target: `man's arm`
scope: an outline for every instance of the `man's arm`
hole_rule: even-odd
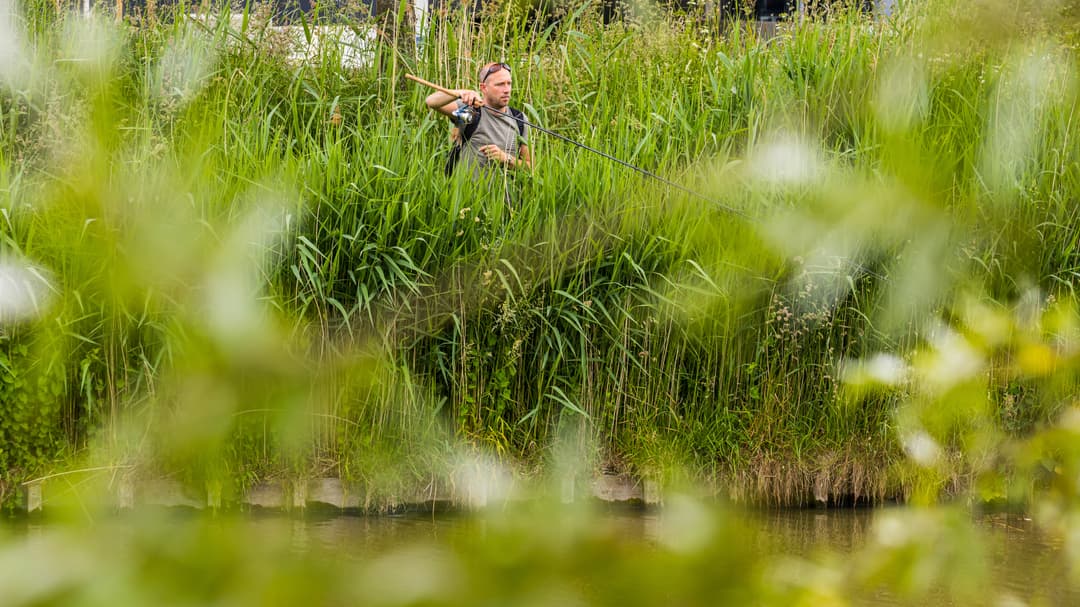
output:
[[[449,116],[458,108],[457,101],[458,99],[467,104],[475,107],[479,107],[483,105],[482,96],[478,92],[465,89],[451,90],[456,96],[451,96],[445,92],[439,91],[430,94],[425,100],[426,105],[431,109],[448,116]]]
[[[515,168],[519,167],[524,169],[531,170],[533,166],[531,152],[526,144],[520,144]]]

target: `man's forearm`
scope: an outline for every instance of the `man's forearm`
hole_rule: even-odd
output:
[[[460,97],[461,95],[453,96],[441,91],[437,91],[428,96],[425,101],[427,106],[432,109],[438,109],[452,102]]]
[[[532,169],[532,163],[531,150],[526,146],[522,145],[519,149],[517,155],[514,159],[514,163],[513,167],[528,170]]]

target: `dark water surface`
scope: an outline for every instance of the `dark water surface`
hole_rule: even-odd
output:
[[[1028,518],[1019,515],[974,517],[975,527],[984,532],[992,587],[1004,600],[1000,605],[1080,605],[1080,585],[1071,583],[1062,541],[1043,532]],[[305,521],[274,518],[250,521],[272,533],[291,533],[297,549],[329,549],[343,556],[359,558],[410,541],[449,542],[460,536],[484,534],[485,520],[462,515],[409,514],[378,517],[340,516]],[[854,558],[873,540],[875,518],[889,509],[792,510],[740,512],[763,554],[805,559],[809,562],[828,562],[833,564]],[[615,525],[629,541],[641,541],[645,547],[657,544],[662,515],[657,512],[618,510],[603,515],[606,523]],[[857,596],[856,605],[900,605],[913,603],[886,591],[876,591]],[[943,592],[919,599],[923,605],[958,605]]]

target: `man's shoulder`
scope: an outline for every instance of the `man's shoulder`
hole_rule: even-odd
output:
[[[525,115],[522,110],[509,106],[507,106],[510,115],[514,120],[515,124],[520,136],[525,136],[528,126],[525,120]]]

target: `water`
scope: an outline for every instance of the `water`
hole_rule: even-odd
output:
[[[974,529],[980,531],[986,540],[990,584],[994,595],[1005,598],[1000,604],[1031,605],[1080,605],[1080,586],[1069,582],[1068,568],[1061,540],[1040,531],[1029,518],[1017,515],[996,515],[972,519]],[[750,517],[776,552],[800,556],[812,560],[826,559],[826,553],[841,558],[856,558],[875,538],[875,519],[888,511],[865,509],[832,510],[788,510],[760,513]],[[869,605],[892,605],[907,604],[893,593],[878,591],[866,593],[858,604]],[[952,605],[961,604],[946,597],[944,592],[934,592],[923,605]]]
[[[1080,605],[1080,586],[1070,583],[1062,542],[1039,530],[1029,518],[1016,515],[982,517],[974,520],[974,527],[985,532],[992,584],[997,595],[1019,600],[1017,604]],[[483,520],[462,516],[410,515],[385,517],[335,517],[311,521],[268,519],[251,523],[272,533],[290,533],[299,549],[321,548],[358,559],[403,542],[417,541],[447,542],[466,535],[484,534],[485,526]],[[798,510],[786,509],[738,514],[753,531],[757,549],[766,554],[802,558],[812,563],[856,557],[873,540],[875,519],[885,510],[860,509]],[[631,542],[640,542],[645,550],[658,543],[661,524],[659,512],[613,511],[604,515],[607,523],[616,526],[621,534]],[[868,606],[905,604],[904,600],[887,591],[873,591],[858,597],[857,603]],[[931,605],[957,604],[941,592],[931,594]]]
[[[391,516],[310,515],[302,518],[277,515],[220,516],[209,524],[226,534],[206,545],[193,541],[192,527],[208,522],[205,516],[187,513],[156,520],[151,539],[127,539],[138,519],[115,518],[95,523],[95,536],[82,531],[59,542],[64,553],[98,554],[104,534],[116,542],[104,566],[126,570],[125,558],[141,567],[156,542],[171,542],[171,538],[187,538],[191,546],[165,550],[175,562],[210,551],[228,554],[254,572],[290,567],[289,558],[328,554],[341,571],[371,572],[373,563],[395,553],[411,554],[408,569],[425,570],[427,558],[454,559],[456,569],[472,575],[519,560],[524,562],[518,569],[542,587],[558,581],[571,588],[583,581],[592,585],[594,576],[640,575],[641,568],[686,568],[689,578],[716,573],[701,564],[732,553],[735,568],[745,559],[748,568],[781,586],[814,571],[845,575],[858,568],[872,551],[866,550],[884,537],[881,527],[888,518],[913,512],[903,508],[757,511],[749,512],[721,511],[720,518],[729,526],[718,528],[708,519],[700,519],[702,538],[711,533],[732,545],[707,547],[704,558],[664,556],[681,550],[679,543],[671,543],[670,508],[662,511],[601,510],[546,511],[543,515],[521,517],[509,512],[480,515],[434,513]],[[1029,518],[1003,515],[960,521],[978,535],[990,573],[982,583],[993,589],[994,605],[1080,605],[1080,590],[1070,579],[1061,539],[1039,530]],[[953,555],[962,560],[972,551],[953,535],[933,536],[935,527],[919,528],[919,519],[900,518],[912,544],[890,557],[889,566],[902,569],[910,556],[914,575],[939,575],[938,586],[950,584],[967,570],[955,565]],[[986,604],[958,600],[943,587],[910,596],[901,591],[845,582],[835,587],[853,604],[872,606],[909,604],[932,605]],[[0,562],[24,558],[11,551],[12,545],[56,544],[55,537],[66,525],[21,519],[0,526]],[[92,571],[87,579],[119,577],[115,571]],[[137,572],[129,583],[143,584],[146,576]],[[518,590],[507,585],[492,592],[508,594]],[[780,594],[762,604],[785,604]],[[620,604],[602,587],[607,604]],[[318,583],[337,584],[341,578],[330,577]],[[565,558],[567,569],[553,562]],[[255,546],[271,537],[273,544]]]

